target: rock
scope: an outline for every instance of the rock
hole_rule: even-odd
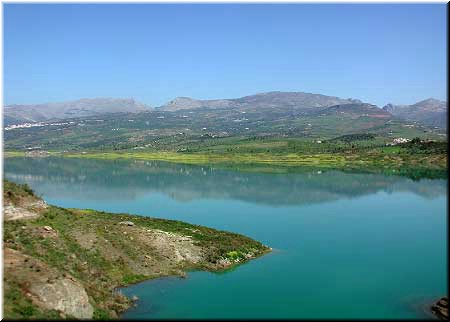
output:
[[[147,255],[143,256],[147,259],[151,259],[151,256]]]
[[[135,295],[134,294],[131,298],[132,302],[133,300],[134,302],[139,300],[139,298]]]
[[[74,259],[76,259],[76,255],[75,254],[71,254],[71,258]]]
[[[219,259],[216,263],[218,267],[220,267],[224,268],[228,267],[232,265],[232,263],[229,259],[225,258],[220,258],[222,259]]]
[[[56,238],[58,234],[57,231],[50,226],[43,226],[40,232],[41,236],[45,238],[49,237],[52,238]]]
[[[7,205],[3,207],[4,220],[11,220],[28,219],[35,218],[39,216],[39,213],[35,211],[31,211],[28,209],[17,206],[11,205]]]
[[[89,302],[89,298],[81,283],[68,278],[64,278],[56,281],[52,284],[32,284],[29,290],[36,295],[40,303],[40,305],[48,309],[59,311],[66,315],[70,315],[78,319],[92,319],[94,310],[92,306]]]
[[[134,223],[130,221],[123,221],[118,223],[120,224],[119,225],[135,226],[134,225]]]
[[[431,306],[431,312],[440,319],[444,320],[448,320],[448,299],[447,297],[443,297],[436,302],[436,303]]]
[[[448,299],[445,297],[441,298],[438,302],[438,305],[445,306],[443,307],[448,307]]]

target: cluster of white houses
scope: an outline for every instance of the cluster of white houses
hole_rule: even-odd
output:
[[[45,123],[41,122],[33,123],[26,123],[10,125],[4,128],[5,131],[16,129],[25,128],[37,127],[50,126],[55,126],[64,125],[73,124],[76,122],[70,121],[72,122],[68,122],[50,123]]]

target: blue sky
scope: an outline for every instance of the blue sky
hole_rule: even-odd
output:
[[[381,106],[387,103],[408,104],[430,97],[446,100],[447,75],[446,4],[441,4],[213,4],[4,4],[4,104],[22,104],[69,100],[87,97],[131,97],[153,106],[158,106],[177,96],[188,96],[201,99],[238,97],[273,90],[310,92],[336,96],[358,98]]]

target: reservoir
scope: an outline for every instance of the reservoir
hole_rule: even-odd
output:
[[[419,319],[428,317],[423,308],[426,303],[447,294],[447,179],[429,179],[413,180],[406,177],[309,169],[281,170],[276,173],[178,164],[152,161],[98,160],[47,157],[43,158],[4,158],[4,176],[11,181],[28,184],[50,204],[64,207],[83,208],[179,220],[243,234],[274,248],[272,253],[225,272],[188,272],[186,279],[171,277],[147,281],[121,290],[128,296],[138,295],[137,305],[121,317],[127,319],[194,318],[275,318],[324,319],[328,318]]]

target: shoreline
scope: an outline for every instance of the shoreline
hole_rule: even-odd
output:
[[[448,320],[448,296],[443,296],[437,300],[433,301],[433,305],[429,305],[429,310],[433,316],[437,319],[444,320]]]
[[[90,319],[117,318],[134,304],[132,300],[116,292],[117,289],[159,277],[184,276],[188,270],[200,270],[214,272],[230,269],[271,252],[271,248],[243,235],[178,221],[118,213],[109,213],[85,209],[68,209],[49,205],[39,198],[26,186],[4,181],[4,312],[5,317],[10,319],[31,318],[67,318]]]
[[[189,165],[210,166],[241,171],[256,171],[272,173],[296,171],[310,169],[321,170],[325,171],[329,170],[371,173],[380,173],[388,175],[394,175],[405,176],[413,179],[430,178],[448,178],[447,155],[435,155],[424,161],[422,156],[416,155],[411,159],[404,160],[396,156],[386,156],[380,160],[364,155],[316,154],[265,154],[261,153],[249,154],[215,154],[193,153],[163,152],[126,152],[122,153],[113,152],[66,153],[53,151],[37,154],[33,154],[17,151],[5,151],[4,158],[25,157],[35,158],[46,157],[111,160],[159,161]]]
[[[139,298],[133,301],[133,298],[125,295],[121,292],[121,288],[122,289],[134,286],[142,283],[151,282],[160,279],[173,278],[184,279],[188,278],[188,272],[199,272],[217,274],[228,273],[232,273],[232,271],[240,266],[245,264],[251,260],[255,260],[263,256],[271,254],[275,251],[276,252],[277,250],[270,247],[269,246],[269,250],[257,256],[247,260],[241,262],[235,263],[225,268],[214,270],[191,269],[187,269],[182,271],[183,274],[173,274],[162,276],[155,277],[132,283],[128,285],[120,286],[114,288],[114,292],[118,291],[117,292],[122,295],[130,299],[130,306],[118,314],[118,320],[122,320],[122,316],[128,311],[138,306],[137,302],[141,299]]]

